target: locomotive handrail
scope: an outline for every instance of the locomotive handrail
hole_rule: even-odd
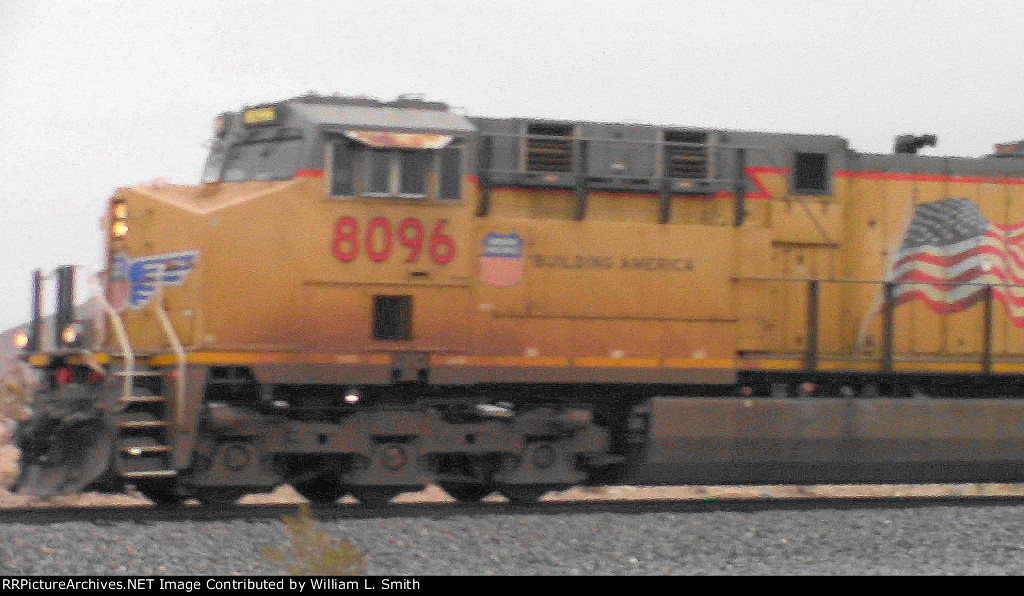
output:
[[[480,131],[479,136],[484,137],[529,138],[552,139],[578,141],[589,141],[605,143],[614,143],[640,145],[659,145],[705,147],[711,147],[717,149],[748,149],[768,151],[768,147],[764,145],[728,143],[704,143],[688,141],[666,141],[655,139],[634,139],[603,137],[554,135],[521,133],[512,133]],[[670,129],[673,127],[661,127]]]
[[[865,317],[865,323],[878,315],[882,316],[880,355],[880,367],[882,371],[888,373],[893,371],[896,358],[895,337],[895,310],[897,305],[896,288],[900,286],[924,285],[939,288],[971,287],[982,288],[982,332],[979,364],[983,373],[991,373],[994,360],[993,347],[994,324],[992,306],[995,298],[993,290],[997,288],[1010,289],[1023,289],[1023,284],[979,282],[953,282],[885,279],[857,279],[800,277],[732,276],[732,282],[746,281],[807,284],[804,363],[806,371],[814,371],[818,368],[819,350],[819,285],[824,284],[860,284],[880,287],[880,299],[871,305]],[[862,349],[861,341],[858,337],[857,349]]]
[[[184,415],[185,351],[171,323],[168,315],[163,305],[164,278],[162,265],[161,264],[157,278],[157,287],[155,296],[152,303],[158,319],[163,330],[170,342],[176,361],[177,379],[175,385],[175,402],[174,406],[175,418],[175,427],[180,430]]]
[[[72,269],[74,273],[83,272],[90,292],[90,299],[94,296],[107,315],[118,323],[119,317],[105,298],[99,282],[99,273],[91,274],[81,264],[64,267],[59,267],[45,274],[38,269],[33,273],[32,317],[29,323],[30,329],[28,350],[34,352],[45,352],[75,348],[71,346],[65,347],[54,338],[63,330],[61,323],[69,324],[93,321],[87,338],[91,341],[91,347],[77,347],[78,351],[88,355],[97,352],[106,340],[107,331],[104,318],[91,314],[84,318],[79,318],[78,306],[75,306],[73,294],[69,301],[71,318],[66,321],[57,321],[58,305],[54,305],[52,312],[46,313],[51,310],[46,304],[46,298],[51,296],[51,288],[47,287],[49,283],[55,280],[59,283],[61,269]],[[123,345],[127,344],[125,335],[117,341]],[[93,361],[90,367],[97,368],[99,362]],[[123,325],[119,331],[124,332]],[[74,279],[74,274],[69,279]]]
[[[548,170],[532,170],[528,166],[528,156],[520,154],[520,163],[527,167],[514,170],[492,168],[493,147],[495,139],[510,138],[522,142],[531,139],[551,140],[556,139],[571,143],[574,148],[569,155],[569,169],[559,169],[557,173],[569,176],[576,193],[575,220],[585,219],[590,183],[608,180],[642,180],[649,190],[660,194],[659,223],[668,223],[671,218],[671,197],[675,194],[689,194],[694,191],[705,194],[728,188],[731,182],[734,198],[734,226],[741,226],[746,216],[745,203],[748,181],[745,173],[747,151],[762,152],[771,157],[767,147],[763,145],[716,142],[670,141],[663,139],[638,139],[602,138],[585,136],[533,134],[526,132],[509,133],[480,131],[479,164],[478,168],[481,196],[477,212],[478,217],[487,216],[490,211],[490,176],[517,175],[545,172],[554,173]],[[699,148],[706,149],[704,174],[720,173],[723,167],[716,165],[718,161],[729,162],[724,154],[733,153],[735,178],[726,178],[703,176],[689,176],[675,177],[666,171],[662,160],[654,159],[651,163],[658,172],[654,175],[622,175],[610,172],[589,172],[583,156],[587,154],[586,147],[595,144],[617,143],[637,146]],[[672,180],[702,181],[708,185],[699,190],[692,188],[672,188]]]
[[[624,174],[608,174],[580,173],[568,171],[570,172],[548,172],[550,173],[571,174],[594,181],[606,179],[621,179],[638,180],[642,179],[658,181],[669,180],[688,180],[685,178],[676,178],[665,176],[643,176]],[[691,180],[701,180],[724,185],[731,184],[735,181],[730,178],[723,178],[707,177],[705,178],[694,178]],[[486,168],[487,173],[504,174],[523,174],[522,170],[506,169]],[[535,172],[545,172],[540,169]],[[682,192],[672,194],[687,194]]]
[[[1024,284],[998,283],[974,282],[965,282],[949,283],[912,280],[901,281],[893,280],[813,277],[786,277],[764,276],[732,276],[732,281],[765,281],[794,282],[809,282],[813,281],[827,283],[866,284],[883,285],[889,283],[896,285],[970,286],[984,287],[989,286],[993,287],[1024,288]]]
[[[115,310],[107,299],[99,286],[99,274],[88,276],[88,281],[90,289],[112,322],[117,340],[122,352],[125,365],[122,396],[126,400],[131,397],[133,386],[135,359],[134,353],[128,340],[123,321],[119,313]]]

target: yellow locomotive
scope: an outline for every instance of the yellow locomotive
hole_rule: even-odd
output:
[[[18,489],[35,495],[134,486],[158,503],[228,501],[289,482],[310,500],[327,503],[349,493],[372,504],[433,482],[459,499],[478,499],[495,491],[520,500],[581,483],[1020,481],[1024,458],[1024,403],[1014,399],[1024,371],[1024,147],[1006,144],[982,159],[918,156],[935,137],[899,136],[893,155],[855,153],[841,137],[588,122],[463,117],[442,104],[404,96],[394,101],[311,95],[221,114],[200,185],[146,184],[117,190],[107,206],[107,269],[98,276],[95,321],[81,320],[75,309],[73,268],[56,271],[55,313],[44,317],[44,275],[35,276],[32,325],[21,338],[27,361],[43,373],[32,419],[18,431],[23,463]]]

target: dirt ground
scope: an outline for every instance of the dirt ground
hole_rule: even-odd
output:
[[[544,500],[628,500],[763,498],[889,496],[997,496],[1024,495],[1024,484],[962,484],[958,485],[853,485],[831,486],[707,486],[575,488],[568,491],[549,493]],[[0,428],[0,508],[32,506],[49,507],[58,506],[105,506],[140,504],[148,502],[138,495],[103,495],[94,493],[43,500],[10,494],[6,489],[17,476],[18,449],[5,443],[9,436]],[[284,486],[268,494],[246,496],[241,502],[252,504],[267,503],[282,504],[303,502],[302,498],[290,487]],[[431,486],[421,492],[403,494],[395,500],[400,503],[439,502],[452,500],[441,489]],[[502,497],[493,495],[487,501],[502,501]],[[342,500],[354,502],[349,496]]]

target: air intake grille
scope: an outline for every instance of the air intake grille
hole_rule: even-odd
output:
[[[696,179],[703,179],[708,177],[708,161],[706,141],[707,133],[695,131],[665,131],[664,169],[666,177],[673,178]]]
[[[526,171],[571,172],[573,157],[573,125],[547,124],[531,124],[527,126]]]

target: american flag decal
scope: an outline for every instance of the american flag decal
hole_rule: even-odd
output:
[[[1024,327],[1024,288],[1005,286],[1024,284],[1024,223],[1006,226],[991,223],[969,199],[947,199],[917,206],[900,248],[894,259],[888,279],[897,283],[893,293],[897,304],[913,300],[922,300],[934,312],[946,314],[962,311],[982,299],[986,286],[992,286],[992,297],[1003,302],[1010,319],[1016,327]]]

